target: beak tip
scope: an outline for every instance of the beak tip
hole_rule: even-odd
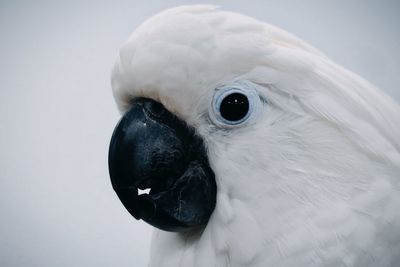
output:
[[[156,206],[152,198],[147,194],[142,194],[138,196],[138,203],[141,208],[139,213],[140,215],[140,219],[142,219],[146,221],[151,221],[154,216],[156,212]]]

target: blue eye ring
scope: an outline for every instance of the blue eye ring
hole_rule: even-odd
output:
[[[237,81],[217,87],[214,94],[209,115],[212,121],[218,126],[224,128],[229,128],[242,126],[252,121],[259,110],[261,103],[260,98],[256,90],[256,85],[248,81],[238,80]],[[221,109],[221,105],[226,105],[228,98],[234,99],[236,104],[238,98],[241,102],[240,105],[235,105],[239,108],[244,109],[237,112],[231,116],[227,116],[227,113]],[[248,108],[247,112],[244,111],[245,108]],[[227,111],[232,113],[232,109]],[[238,118],[236,119],[229,119],[231,118]],[[231,106],[232,102],[230,102]]]

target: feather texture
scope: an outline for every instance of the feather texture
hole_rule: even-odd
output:
[[[218,191],[216,208],[208,224],[202,232],[190,233],[172,233],[156,230],[153,237],[150,266],[288,266],[307,267],[316,266],[391,267],[400,266],[400,110],[398,104],[363,79],[337,65],[316,49],[294,36],[273,26],[239,14],[219,10],[213,6],[183,6],[165,11],[151,18],[140,26],[122,47],[112,73],[112,85],[118,106],[123,114],[128,108],[133,98],[143,96],[155,99],[195,128],[207,144],[210,163],[216,175]],[[226,130],[213,125],[207,116],[215,88],[239,79],[252,81],[263,102],[262,110],[252,125]]]

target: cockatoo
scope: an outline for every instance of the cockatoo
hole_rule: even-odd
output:
[[[109,150],[109,165],[112,184],[122,203],[136,219],[142,219],[156,227],[152,240],[150,266],[219,267],[223,266],[302,267],[322,266],[371,267],[400,267],[400,106],[363,79],[334,63],[322,53],[298,38],[280,29],[246,16],[221,10],[213,6],[194,5],[169,9],[154,16],[139,26],[121,48],[112,72],[112,86],[115,99],[123,117],[114,131]]]

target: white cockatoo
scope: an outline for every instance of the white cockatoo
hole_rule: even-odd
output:
[[[150,266],[166,266],[199,267],[220,266],[373,267],[400,267],[400,106],[363,79],[334,63],[322,53],[296,37],[280,29],[246,16],[221,10],[213,6],[194,5],[174,8],[161,12],[144,22],[121,48],[112,72],[112,87],[117,104],[123,116],[115,131],[110,145],[109,164],[113,186],[122,202],[132,215],[156,226],[152,241]],[[137,190],[148,188],[149,192]]]

